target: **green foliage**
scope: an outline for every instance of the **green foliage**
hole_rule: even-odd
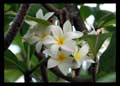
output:
[[[111,36],[111,34],[109,33],[103,33],[105,34],[95,35],[86,35],[81,38],[82,39],[86,41],[87,41],[87,42],[89,45],[91,50],[95,57],[101,47],[103,43],[107,38]]]
[[[80,13],[82,18],[84,19],[82,20],[86,20],[86,18],[90,16],[92,13],[91,8],[87,6],[82,5],[80,9]]]
[[[7,69],[5,70],[4,71],[4,81],[7,82],[13,82],[17,80],[22,74],[19,70],[15,69]]]
[[[115,63],[116,59],[116,34],[117,33],[113,32],[111,41],[108,47],[105,52],[101,55],[100,60],[100,64],[99,67],[100,65],[99,70],[98,76],[100,76],[113,72],[115,72],[116,66],[116,61]]]
[[[115,82],[116,80],[116,73],[114,71],[113,73],[107,74],[104,76],[98,79],[97,82]]]
[[[24,63],[18,60],[16,56],[9,50],[5,51],[4,55],[5,63],[5,67],[8,68],[12,66],[12,65],[16,65],[13,67],[17,66],[15,67],[18,68],[23,74],[26,70],[26,67]],[[10,65],[11,62],[11,66],[9,66],[8,66],[7,61],[9,64]]]
[[[31,4],[31,6],[29,10],[28,15],[33,16],[35,17],[36,13],[39,9],[42,9],[44,13],[47,12],[49,12],[41,5],[43,4]]]

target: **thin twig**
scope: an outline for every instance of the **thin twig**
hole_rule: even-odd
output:
[[[28,4],[21,4],[20,9],[19,7],[19,11],[15,17],[12,24],[8,30],[9,31],[5,34],[4,39],[4,52],[6,50],[14,39],[17,33],[19,32],[24,20],[25,16],[27,13],[28,9],[30,5]]]
[[[44,62],[44,63],[40,65],[40,68],[42,79],[44,82],[49,82],[47,70],[46,65],[47,61]],[[39,61],[40,61],[44,59],[44,55],[41,53],[39,53],[39,54],[35,52],[35,54],[37,57]]]
[[[41,4],[49,11],[55,12],[55,15],[58,16],[59,16],[59,11],[60,13],[59,9],[58,9],[51,4]]]

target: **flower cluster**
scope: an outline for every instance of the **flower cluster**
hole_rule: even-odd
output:
[[[45,47],[43,52],[51,57],[48,61],[47,66],[48,68],[52,68],[56,66],[57,66],[64,75],[67,75],[69,71],[67,71],[71,68],[79,68],[85,62],[95,62],[87,55],[89,51],[89,47],[87,43],[84,40],[80,47],[77,45],[76,40],[84,35],[82,32],[78,31],[73,31],[73,28],[69,20],[68,20],[63,24],[63,28],[62,28],[58,25],[53,25],[41,27],[38,23],[31,21],[26,21],[29,25],[30,23],[30,28],[26,34],[24,35],[23,39],[24,41],[30,43],[28,44],[33,44],[35,45],[35,49],[38,54],[41,50],[42,45],[46,46]],[[43,15],[42,10],[40,10],[36,13],[36,17],[39,18],[46,20],[47,20],[55,13],[49,13],[44,16]]]

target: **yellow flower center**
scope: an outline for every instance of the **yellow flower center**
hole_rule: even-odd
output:
[[[64,38],[63,37],[59,37],[56,39],[56,43],[59,45],[63,45],[64,43]]]
[[[75,53],[74,55],[74,59],[77,61],[81,60],[80,59],[80,54],[79,53]]]
[[[67,58],[66,57],[64,53],[59,53],[57,59],[57,60],[62,62],[63,61]]]

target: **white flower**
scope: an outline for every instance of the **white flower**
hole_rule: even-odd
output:
[[[30,44],[35,44],[36,42],[35,48],[38,53],[39,53],[44,42],[45,39],[46,41],[46,37],[49,35],[50,31],[50,28],[47,28],[48,26],[43,25],[34,21],[30,21],[26,20],[24,21],[30,25],[30,29],[28,31],[23,37],[23,42],[28,42]],[[48,20],[54,13],[55,12],[51,12],[47,13],[44,17],[43,14],[43,13],[41,9],[40,8],[36,14],[36,18],[40,18],[44,20]]]
[[[43,12],[42,9],[39,9],[36,14],[36,18],[40,18],[44,20],[48,20],[52,15],[53,17],[54,12],[49,12],[44,15],[46,16],[43,16]]]
[[[36,42],[35,48],[38,53],[39,53],[43,44],[50,32],[50,29],[46,27],[46,29],[45,27],[43,31],[43,29],[38,27],[39,28],[29,29],[28,31],[23,37],[23,42],[26,42],[30,44],[35,44]]]
[[[44,44],[48,45],[46,44],[51,44],[51,49],[54,53],[54,51],[58,51],[59,47],[60,48],[67,51],[72,52],[75,50],[76,43],[74,43],[76,42],[71,39],[73,39],[81,37],[83,34],[83,33],[78,31],[74,32],[72,32],[72,27],[70,21],[66,21],[63,26],[63,30],[59,27],[60,26],[52,25],[48,27],[50,28],[53,35],[54,36],[50,36],[49,35],[48,40],[47,39],[44,43]]]
[[[48,49],[43,52],[45,52],[52,57],[48,60],[47,67],[49,68],[47,69],[52,68],[58,66],[58,67],[63,74],[66,75],[67,75],[68,72],[69,74],[69,68],[71,67],[72,59],[74,59],[69,57],[69,53],[65,51],[52,52]]]
[[[85,45],[81,45],[83,46],[79,49],[77,46],[75,52],[73,54],[74,61],[73,62],[72,68],[79,68],[82,64],[82,68],[84,66],[84,62],[89,62],[93,63],[94,61],[89,57],[87,55],[89,51],[89,47],[88,44],[83,44]],[[88,69],[89,64],[87,67]],[[84,69],[85,69],[85,68],[84,67]]]
[[[41,18],[39,19],[47,20],[54,15],[54,12],[49,12],[44,15],[46,16],[43,16],[43,12],[42,9],[39,9],[36,14],[36,18]],[[43,28],[45,27],[41,24],[36,23],[38,22],[33,21],[25,20],[26,23],[30,25],[30,28],[35,28],[39,26]]]

